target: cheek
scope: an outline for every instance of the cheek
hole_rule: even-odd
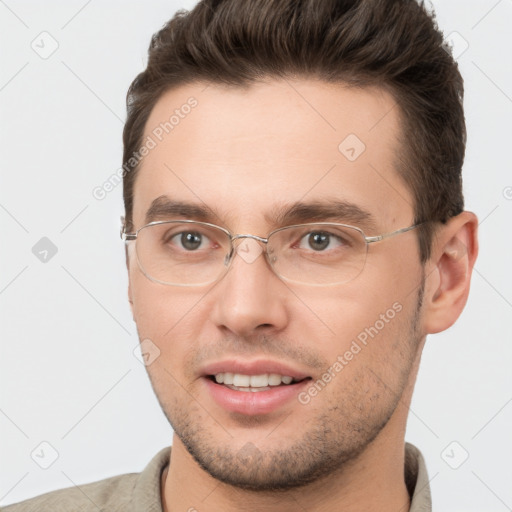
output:
[[[185,364],[198,349],[199,340],[206,337],[202,334],[208,325],[208,319],[203,304],[203,298],[207,291],[203,289],[192,291],[187,288],[173,287],[150,282],[140,271],[136,270],[130,273],[134,316],[140,343],[157,347],[158,358],[146,368],[156,390],[161,389],[165,397],[171,397],[174,392],[180,394],[180,386],[175,383],[184,384],[192,380],[189,375],[185,375]]]
[[[369,299],[349,293],[325,302],[320,308],[323,320],[331,330],[329,337],[316,347],[329,364],[327,370],[315,380],[301,398],[313,407],[309,410],[319,415],[326,409],[344,411],[357,410],[361,418],[374,418],[387,414],[393,410],[396,397],[401,396],[409,374],[411,365],[417,346],[412,324],[416,306],[415,297],[410,296],[406,301],[389,301],[390,294],[375,294]],[[303,326],[298,328],[304,337],[306,331]],[[337,308],[332,307],[333,302],[338,304]]]
[[[398,293],[391,294],[383,289],[369,288],[358,283],[353,285],[333,288],[327,290],[297,290],[296,293],[300,300],[295,308],[295,326],[291,325],[292,330],[298,333],[310,330],[310,334],[316,333],[316,339],[322,333],[322,338],[340,349],[367,329],[377,323],[377,327],[382,331],[382,320],[388,325],[396,315],[397,309],[401,309],[401,301],[397,300]],[[384,314],[384,321],[380,318]]]
[[[129,277],[134,316],[140,338],[146,337],[160,339],[172,337],[174,332],[181,331],[185,328],[190,332],[201,325],[201,321],[197,316],[202,299],[209,291],[204,288],[191,290],[190,288],[164,285],[150,281],[139,269],[136,265],[130,265]]]
[[[183,388],[190,385],[191,379],[185,375],[185,367],[184,363],[190,359],[190,354],[197,349],[197,342],[201,337],[200,331],[205,321],[198,317],[198,309],[196,305],[201,302],[199,297],[187,291],[177,290],[165,285],[160,285],[152,282],[142,275],[142,277],[135,277],[132,282],[133,292],[133,304],[136,324],[142,351],[147,347],[157,356],[146,368],[157,396],[162,403],[166,411],[174,410],[176,404],[186,399],[186,393]]]
[[[386,373],[392,372],[395,365],[392,358],[397,356],[402,361],[409,359],[414,345],[411,339],[411,323],[414,317],[418,298],[418,282],[422,274],[411,256],[402,260],[390,263],[385,267],[370,264],[356,280],[341,286],[328,289],[310,287],[295,290],[299,299],[294,311],[295,322],[291,322],[291,329],[302,341],[306,337],[316,340],[315,347],[330,364],[334,364],[340,355],[347,374],[356,371],[360,364],[378,368],[385,368]]]

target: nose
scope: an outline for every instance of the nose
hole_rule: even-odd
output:
[[[228,271],[217,285],[213,316],[213,320],[220,329],[229,331],[237,336],[244,337],[253,335],[281,331],[287,324],[289,315],[287,305],[289,291],[285,285],[274,273],[266,260],[263,243],[253,238],[240,238],[233,243],[235,252]]]

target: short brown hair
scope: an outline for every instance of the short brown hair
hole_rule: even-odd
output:
[[[435,222],[445,222],[462,211],[464,206],[461,173],[465,149],[466,133],[463,109],[463,82],[456,63],[445,46],[433,14],[415,0],[202,0],[190,12],[181,9],[151,40],[147,68],[134,79],[127,93],[127,116],[123,136],[125,228],[129,231],[133,228],[133,189],[139,165],[128,165],[131,156],[141,146],[145,125],[154,106],[164,92],[181,85],[197,82],[216,83],[242,87],[270,78],[303,77],[320,79],[332,83],[342,83],[358,87],[379,86],[389,91],[398,105],[402,124],[401,146],[396,163],[397,171],[413,194],[415,223],[432,220],[418,229],[421,262],[429,259]]]

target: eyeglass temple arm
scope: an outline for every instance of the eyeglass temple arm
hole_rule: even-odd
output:
[[[388,233],[380,235],[374,236],[365,236],[365,239],[367,243],[372,243],[380,241],[384,239],[389,238],[402,233],[407,232],[418,227],[423,224],[425,223],[423,222],[417,224]]]
[[[134,240],[138,237],[136,233],[129,233],[131,234],[126,233],[125,228],[126,230],[125,219],[125,218],[126,217],[122,216],[120,217],[121,221],[120,238],[124,241]]]

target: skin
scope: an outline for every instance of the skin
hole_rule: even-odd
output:
[[[354,280],[343,285],[315,287],[284,282],[275,275],[262,255],[249,264],[237,254],[228,273],[213,285],[184,288],[153,283],[140,272],[131,242],[128,249],[129,298],[140,339],[150,338],[161,354],[147,369],[157,397],[175,432],[170,463],[162,478],[163,510],[323,511],[406,510],[410,503],[403,476],[405,425],[426,334],[442,331],[454,323],[466,303],[473,264],[477,255],[476,216],[465,211],[438,229],[430,259],[424,266],[420,262],[416,233],[411,231],[370,246],[364,271]],[[134,187],[134,228],[144,226],[145,213],[154,199],[162,195],[210,207],[216,213],[209,221],[237,233],[250,233],[264,237],[275,227],[264,216],[296,201],[348,200],[369,211],[376,219],[376,227],[366,235],[384,234],[413,224],[413,197],[392,166],[399,147],[400,119],[392,97],[380,89],[353,89],[310,79],[263,82],[245,89],[195,83],[169,91],[156,104],[146,125],[145,137],[192,95],[199,105],[144,158]],[[318,380],[360,333],[396,303],[402,308],[308,405],[293,399],[269,414],[250,416],[228,412],[211,399],[201,374],[203,364],[230,358],[247,360],[264,359],[284,362]],[[346,159],[337,147],[349,133],[356,134],[367,148],[353,163]]]

